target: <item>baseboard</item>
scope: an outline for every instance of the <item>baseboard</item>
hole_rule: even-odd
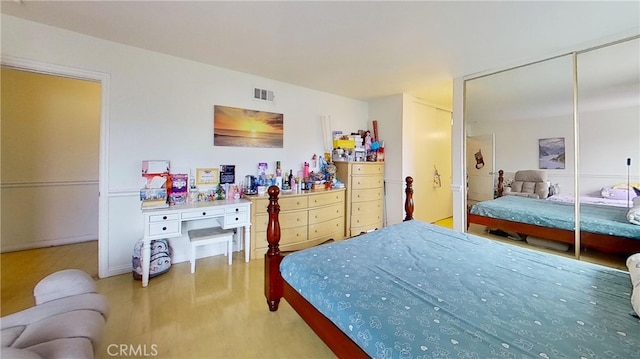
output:
[[[5,245],[3,244],[0,250],[0,253],[4,253],[17,251],[34,249],[65,245],[88,242],[91,241],[97,241],[98,233],[84,236],[46,240],[34,242],[21,243]]]

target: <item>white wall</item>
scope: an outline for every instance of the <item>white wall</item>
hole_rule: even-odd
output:
[[[414,199],[415,207],[414,218],[429,222],[452,216],[451,173],[451,113],[436,108],[430,104],[409,95],[395,95],[376,99],[370,101],[370,111],[372,118],[378,120],[381,135],[385,140],[385,157],[387,161],[385,165],[386,207],[387,222],[391,224],[400,222],[404,219],[405,178],[410,175],[414,180]],[[438,168],[442,181],[442,186],[438,188],[433,187],[434,164]]]
[[[385,224],[392,224],[402,222],[404,215],[404,203],[405,173],[403,169],[403,146],[404,146],[402,129],[403,119],[403,95],[394,95],[374,99],[369,101],[371,120],[377,120],[381,139],[385,141]]]
[[[640,106],[605,109],[596,111],[579,113],[580,188],[579,193],[585,195],[599,192],[604,187],[627,182],[626,158],[632,158],[631,178],[632,182],[638,182],[640,171],[637,163],[640,159],[640,122],[638,118]],[[504,169],[506,178],[519,169],[538,169],[538,140],[542,138],[565,137],[566,158],[565,169],[552,169],[546,170],[550,182],[560,184],[561,194],[574,195],[574,158],[573,117],[568,115],[545,118],[531,119],[527,121],[497,121],[468,124],[467,131],[469,136],[491,133],[495,134],[495,147],[496,169]]]
[[[285,169],[295,168],[323,150],[320,117],[330,115],[333,129],[348,131],[366,128],[369,120],[367,103],[271,80],[114,43],[8,16],[2,14],[2,55],[106,74],[109,82],[108,107],[108,128],[101,135],[105,142],[108,178],[101,177],[108,185],[106,196],[107,210],[102,212],[108,225],[101,239],[100,276],[109,276],[130,271],[132,246],[142,234],[142,223],[138,197],[140,166],[142,159],[168,159],[174,168],[216,167],[225,164],[235,164],[237,177],[255,173],[257,163],[281,161]],[[232,106],[280,113],[284,113],[284,149],[260,149],[233,147],[214,147],[212,143],[213,105]],[[276,104],[257,103],[252,97],[254,87],[275,90]]]

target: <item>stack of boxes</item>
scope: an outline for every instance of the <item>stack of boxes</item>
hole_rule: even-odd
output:
[[[168,207],[168,198],[167,185],[169,181],[169,171],[170,173],[169,161],[161,161],[142,161],[142,171],[143,187],[140,191],[141,206],[143,209],[148,208],[157,208]]]
[[[357,134],[346,135],[338,134],[334,134],[333,146],[332,161],[364,161],[366,152],[363,146],[363,139],[361,135]]]

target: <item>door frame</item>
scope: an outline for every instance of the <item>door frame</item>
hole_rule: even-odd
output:
[[[108,173],[109,169],[108,165],[109,123],[110,93],[110,75],[105,73],[47,63],[43,62],[2,55],[0,59],[1,66],[13,69],[83,80],[99,82],[101,86],[101,105],[99,145],[99,169],[98,188],[99,190],[98,209],[98,277],[103,278],[108,276],[108,204]]]

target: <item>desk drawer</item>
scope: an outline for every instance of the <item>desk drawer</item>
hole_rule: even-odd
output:
[[[204,209],[191,211],[182,213],[182,219],[187,220],[203,218],[217,217],[224,216],[225,212],[224,208],[218,208],[214,209],[208,208],[209,209]]]
[[[174,221],[180,219],[180,215],[177,213],[169,213],[171,214],[166,214],[150,215],[149,218],[149,222],[153,223],[156,222]]]
[[[225,215],[229,215],[239,213],[247,213],[249,208],[248,206],[238,206],[236,207],[230,207],[225,209]]]
[[[249,213],[245,212],[243,212],[227,214],[224,216],[224,223],[223,227],[227,228],[232,227],[246,223],[248,223]]]
[[[169,221],[165,222],[157,222],[149,224],[149,237],[161,237],[166,236],[168,237],[178,235],[180,234],[180,221]]]

